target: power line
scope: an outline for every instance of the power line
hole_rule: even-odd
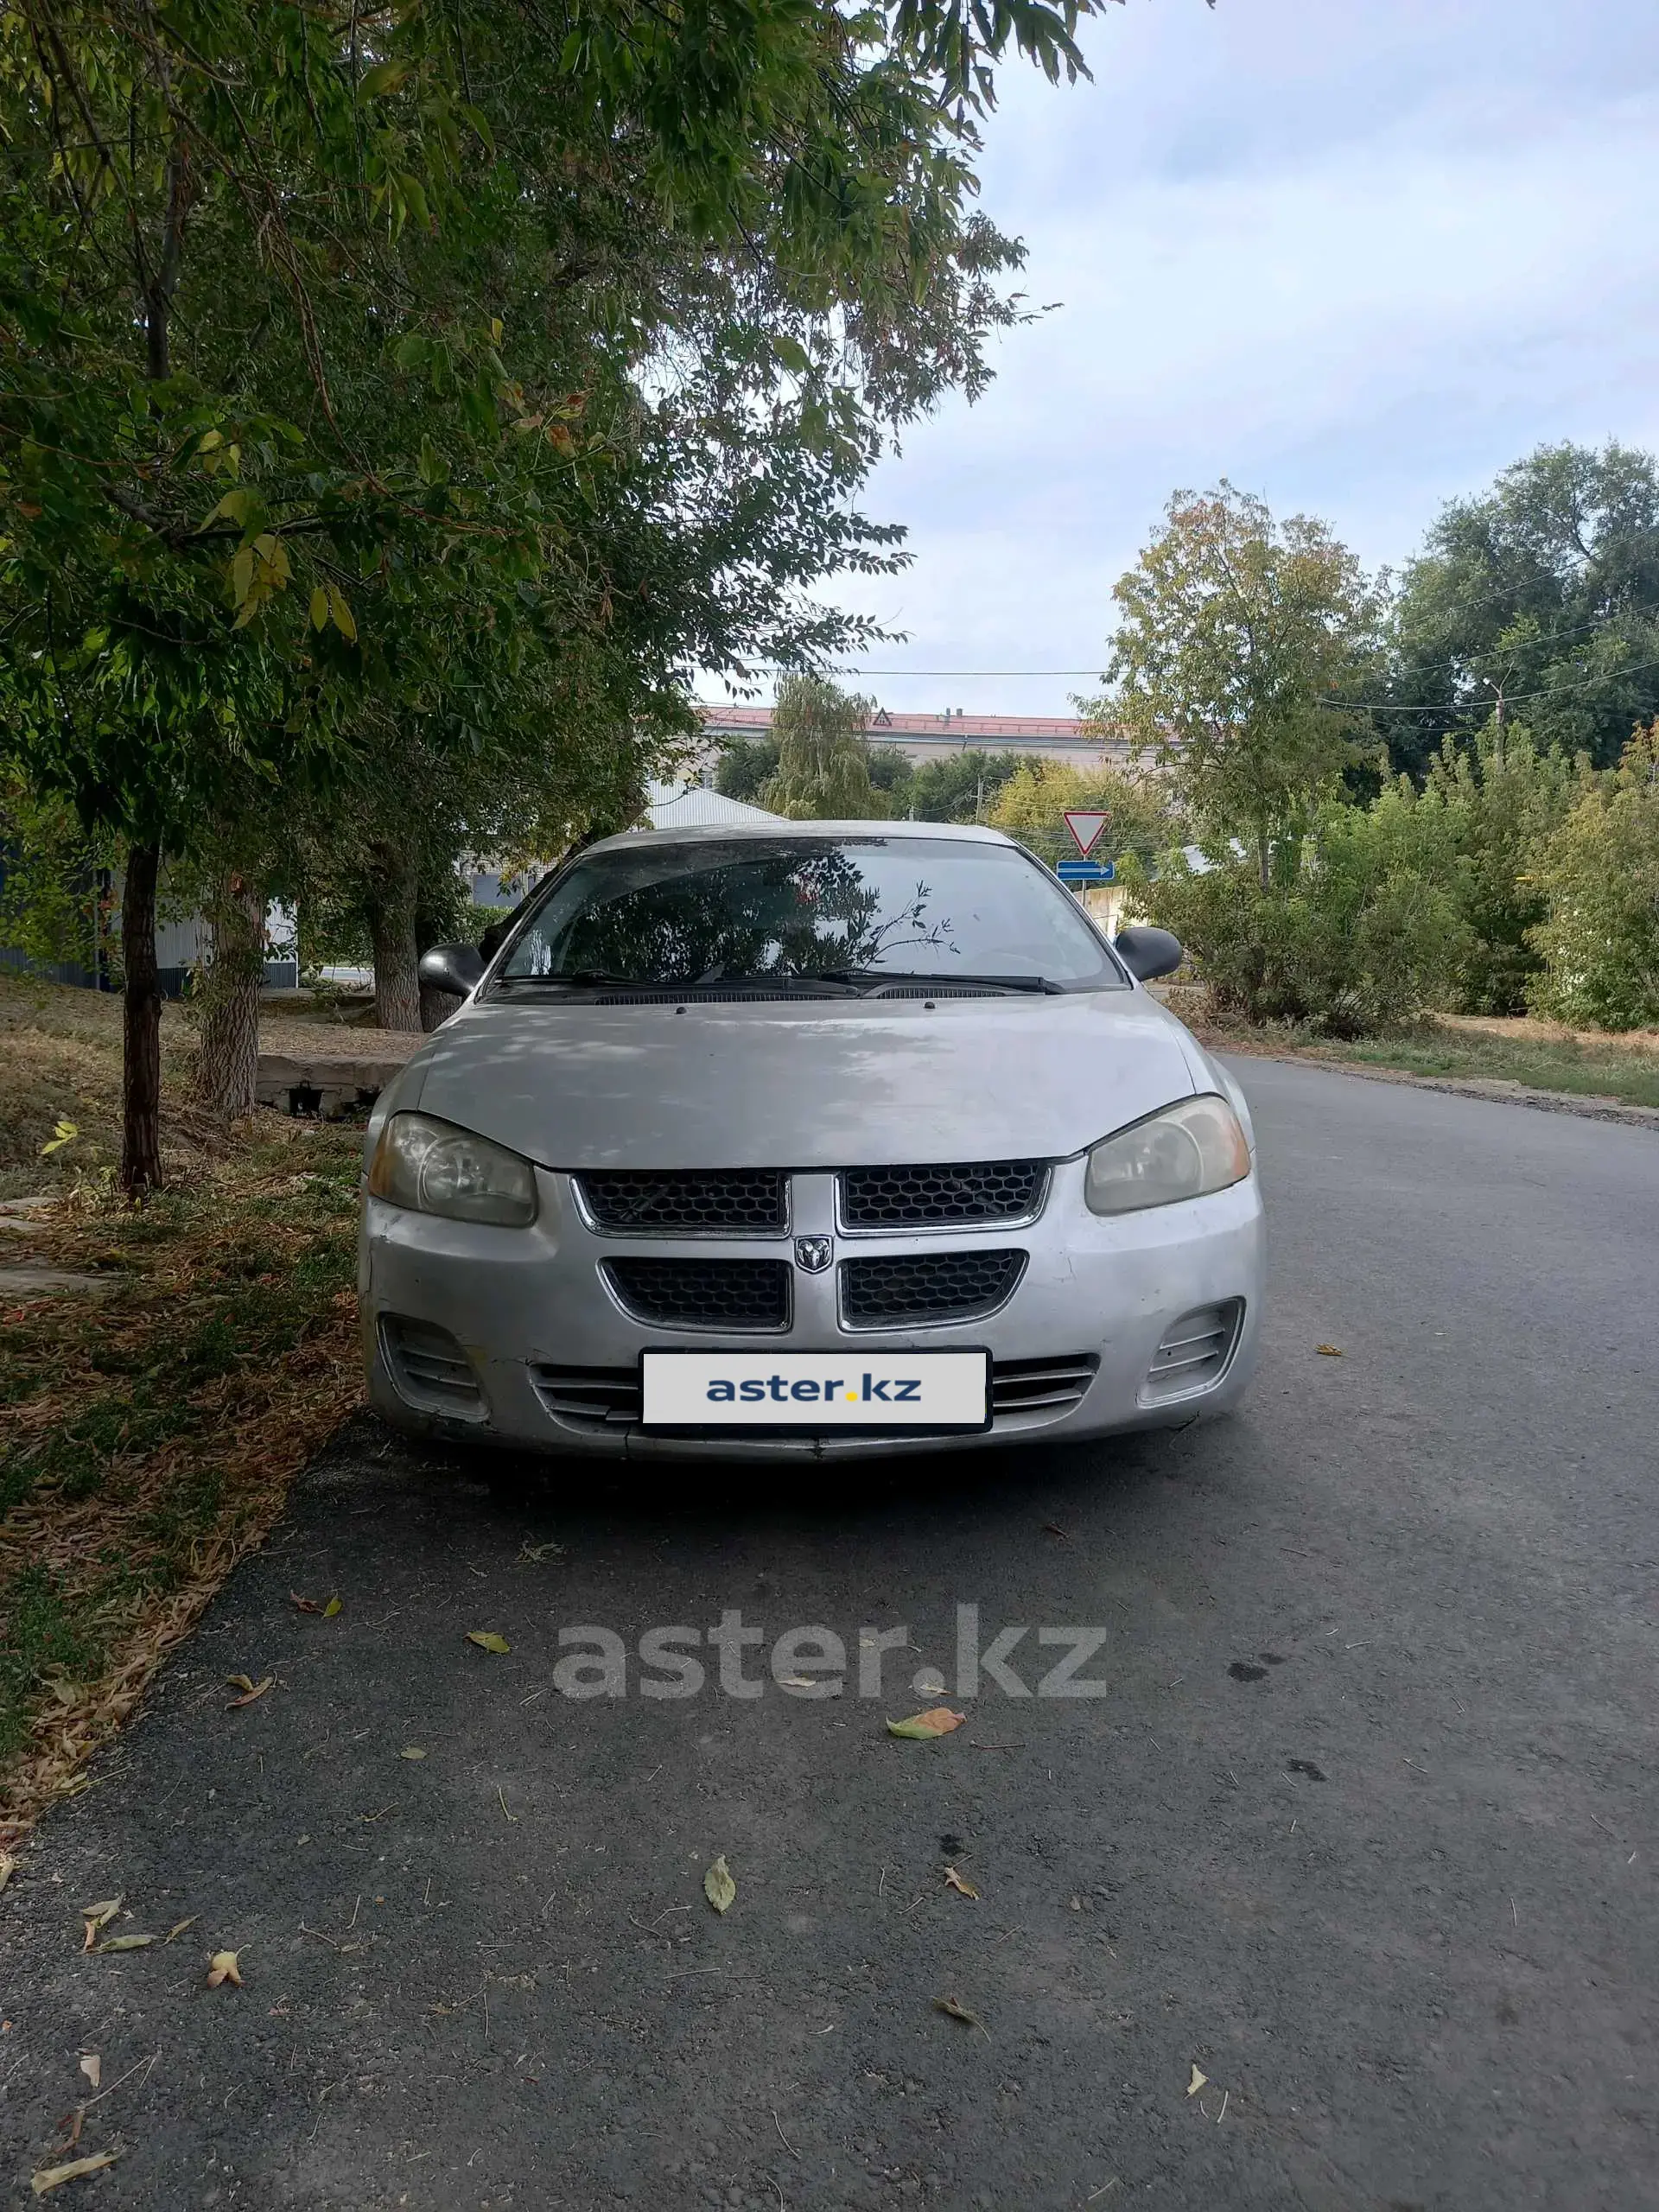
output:
[[[1523,694],[1501,694],[1504,708],[1613,682],[1623,677],[1659,667],[1659,658],[1643,663],[1631,664],[1591,677]],[[1344,711],[1389,712],[1424,715],[1459,712],[1469,702],[1435,702],[1405,705],[1381,702],[1323,700],[1319,703]]]

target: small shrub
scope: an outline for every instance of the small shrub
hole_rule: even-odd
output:
[[[1534,874],[1548,903],[1548,916],[1529,935],[1544,966],[1529,994],[1534,1010],[1566,1020],[1618,1030],[1659,1025],[1659,720],[1631,739],[1616,771],[1592,781],[1541,852]]]

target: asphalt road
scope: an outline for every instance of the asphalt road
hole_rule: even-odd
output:
[[[413,1455],[364,1422],[307,1478],[271,1548],[241,1572],[89,1791],[50,1818],[0,1909],[0,2202],[22,2206],[98,2051],[104,2086],[79,2148],[120,2150],[118,2165],[51,2201],[127,2208],[612,2208],[859,2212],[864,2208],[1446,2208],[1446,2212],[1659,2206],[1659,1917],[1655,1908],[1656,1300],[1659,1143],[1647,1132],[1252,1060],[1274,1238],[1268,1349],[1252,1402],[1233,1422],[1120,1446],[767,1483],[712,1470],[653,1491],[588,1479],[528,1503],[493,1499],[467,1462]],[[560,1626],[709,1625],[732,1611],[765,1630],[906,1630],[880,1696],[640,1696],[568,1698],[553,1681]],[[882,1719],[937,1701],[909,1682],[929,1662],[953,1679],[958,1605],[980,1607],[980,1637],[1030,1624],[1010,1662],[1033,1683],[1060,1652],[1033,1652],[1036,1627],[1098,1626],[1093,1698],[1016,1698],[987,1677],[961,1732],[933,1744],[892,1740]],[[83,1958],[78,1907],[121,1891],[127,1933],[194,1923],[168,1946]],[[704,1901],[703,1874],[723,1853],[738,1889],[723,1919]],[[206,1988],[206,1953],[237,1948],[245,1986]],[[245,1710],[227,1711],[227,1675],[280,1679]],[[334,1618],[300,1615],[288,1592],[343,1600]]]

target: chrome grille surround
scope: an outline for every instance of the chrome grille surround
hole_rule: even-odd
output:
[[[788,1331],[791,1316],[792,1268],[787,1261],[767,1258],[663,1257],[614,1255],[602,1262],[600,1273],[618,1305],[634,1320],[678,1330],[779,1333]]]
[[[571,1189],[585,1225],[596,1232],[628,1236],[683,1236],[750,1237],[786,1233],[790,1221],[789,1179],[781,1170],[758,1169],[726,1171],[592,1171],[571,1175]]]
[[[1028,1224],[1040,1215],[1048,1192],[1049,1170],[1046,1161],[1025,1160],[960,1164],[936,1163],[843,1168],[837,1175],[837,1219],[843,1234],[895,1233]]]
[[[998,1311],[1014,1295],[1029,1256],[1020,1249],[976,1249],[871,1255],[843,1261],[838,1272],[841,1325],[849,1332],[954,1325],[982,1319]]]

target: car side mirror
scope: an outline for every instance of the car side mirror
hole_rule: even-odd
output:
[[[486,963],[479,947],[467,944],[443,944],[430,949],[421,956],[418,965],[418,979],[421,985],[460,997],[468,996],[481,977]]]
[[[1112,941],[1115,950],[1136,979],[1144,982],[1169,975],[1179,967],[1185,955],[1180,941],[1174,934],[1164,929],[1146,925],[1133,925],[1121,931]]]

